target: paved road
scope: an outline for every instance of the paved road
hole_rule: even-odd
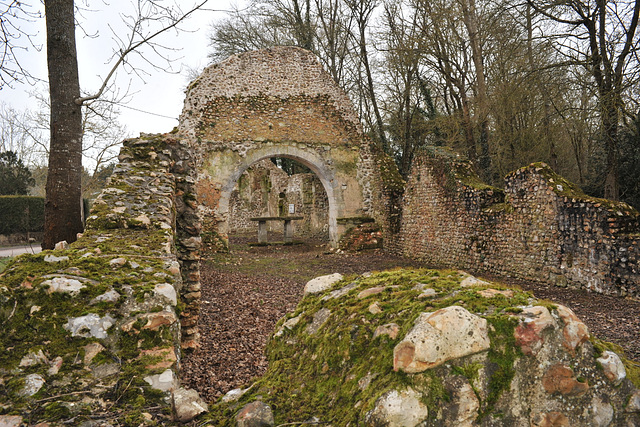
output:
[[[40,243],[33,243],[35,244],[7,247],[0,247],[0,258],[13,257],[25,253],[37,253],[41,251]]]

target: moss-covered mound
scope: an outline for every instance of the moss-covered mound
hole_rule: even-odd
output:
[[[629,380],[618,375],[608,379],[611,369],[599,367],[597,360],[605,349],[600,345],[596,349],[587,338],[586,328],[567,308],[535,300],[529,293],[482,281],[457,271],[420,269],[388,271],[343,279],[321,293],[307,293],[295,312],[282,319],[266,350],[271,364],[267,373],[247,389],[228,394],[205,418],[214,425],[236,425],[236,418],[250,419],[257,400],[264,403],[257,412],[265,412],[265,404],[270,407],[276,424],[318,422],[336,426],[357,425],[552,425],[535,423],[564,418],[573,425],[588,425],[595,415],[611,422],[638,421],[640,394]],[[461,331],[466,335],[486,335],[487,348],[467,347],[462,337],[447,341]],[[419,351],[437,354],[438,363],[417,363],[418,369],[406,367],[407,348],[411,348],[409,359],[420,360]],[[453,312],[477,320],[478,329],[467,332],[468,323],[435,318]],[[553,389],[554,375],[560,375],[568,386],[561,389]],[[425,328],[440,333],[439,338],[420,338]]]
[[[164,425],[191,418],[206,409],[189,390],[180,388],[177,376],[181,337],[179,317],[186,304],[178,299],[183,282],[176,246],[181,242],[176,237],[176,176],[171,172],[173,143],[166,136],[160,135],[126,141],[120,155],[121,161],[89,216],[85,232],[72,246],[60,241],[56,250],[21,256],[12,261],[0,276],[0,425],[35,425],[43,422],[47,425]]]

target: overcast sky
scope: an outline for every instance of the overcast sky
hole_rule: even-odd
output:
[[[175,126],[184,102],[184,89],[187,83],[187,68],[201,68],[208,64],[207,55],[209,51],[207,39],[211,22],[224,17],[231,4],[242,3],[237,0],[209,0],[205,10],[195,12],[181,27],[189,31],[178,32],[172,31],[161,36],[160,43],[176,50],[167,53],[175,60],[172,65],[176,73],[169,73],[146,66],[142,67],[148,74],[141,79],[120,71],[117,77],[117,84],[121,91],[129,90],[126,106],[122,106],[120,120],[127,128],[131,136],[136,136],[141,132],[153,133],[168,132]],[[131,5],[130,0],[91,0],[91,10],[86,10],[77,19],[82,25],[82,29],[77,28],[76,33],[80,78],[83,91],[94,93],[100,87],[102,79],[110,68],[108,62],[115,46],[110,26],[119,34],[126,35],[126,28],[121,25],[122,20],[119,14],[126,13]],[[43,46],[39,52],[33,48],[21,53],[20,60],[22,65],[36,77],[45,81],[47,76],[45,37],[45,19],[41,18],[24,24],[35,37],[36,44]],[[30,91],[46,92],[48,88],[44,82],[34,86],[14,84],[14,88],[4,87],[0,92],[0,100],[17,109],[37,109],[37,102],[29,95]],[[185,0],[178,0],[182,7],[187,7],[192,2]],[[157,64],[167,69],[166,64],[156,59]],[[132,109],[142,110],[153,114],[146,114]]]

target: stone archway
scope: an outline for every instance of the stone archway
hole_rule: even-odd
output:
[[[323,69],[319,61],[311,52],[296,47],[277,47],[232,56],[222,63],[210,66],[189,86],[184,108],[180,120],[180,134],[186,136],[194,154],[197,172],[196,189],[203,229],[215,232],[225,242],[228,238],[228,216],[230,195],[239,177],[249,166],[263,159],[273,157],[289,157],[309,167],[320,179],[329,199],[329,232],[331,244],[336,246],[350,217],[374,216],[372,205],[375,169],[369,140],[364,137],[361,126],[349,99]]]
[[[333,188],[337,183],[333,171],[324,164],[322,159],[306,151],[293,146],[282,144],[277,146],[268,146],[252,151],[226,180],[222,185],[220,193],[220,199],[218,207],[218,214],[222,217],[227,218],[227,221],[221,222],[218,226],[218,231],[222,234],[228,234],[227,228],[230,196],[238,179],[250,166],[264,159],[275,157],[284,157],[292,159],[308,167],[319,179],[327,195],[329,203],[328,221],[330,243],[335,244],[338,240],[338,231],[337,218],[344,212],[343,201],[339,199],[337,195],[342,188]]]

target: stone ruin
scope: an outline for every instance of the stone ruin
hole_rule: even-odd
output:
[[[203,225],[224,243],[228,240],[230,195],[241,176],[249,167],[262,160],[273,157],[290,158],[310,168],[322,184],[328,200],[328,230],[330,243],[335,247],[351,218],[371,217],[383,221],[385,202],[379,175],[381,157],[363,134],[361,124],[348,98],[322,67],[318,59],[308,51],[292,47],[278,47],[259,51],[242,53],[207,68],[188,88],[184,109],[180,118],[179,133],[189,141],[197,168],[196,188]]]
[[[328,242],[329,238],[328,227],[328,199],[321,182],[314,173],[297,173],[291,176],[278,167],[271,160],[267,159],[256,163],[247,169],[240,177],[230,197],[229,206],[228,225],[230,233],[249,234],[255,237],[258,229],[257,222],[250,219],[257,217],[274,217],[288,215],[289,205],[293,205],[294,214],[304,218],[294,222],[296,236],[303,236],[307,239],[311,238],[316,240]],[[270,222],[270,231],[282,233],[282,224]]]
[[[423,153],[416,158],[403,195],[401,226],[398,233],[386,238],[386,248],[392,252],[422,260],[426,263],[464,269],[468,271],[534,281],[555,286],[568,286],[611,295],[640,297],[640,213],[625,203],[591,197],[541,163],[521,168],[505,177],[505,190],[487,186],[475,174],[468,163],[460,162],[452,155]]]
[[[379,153],[363,135],[351,105],[310,53],[296,48],[278,48],[239,55],[206,70],[189,88],[179,130],[167,135],[145,135],[125,142],[111,181],[96,202],[82,237],[69,247],[21,257],[0,276],[0,319],[4,332],[0,338],[0,422],[11,425],[84,421],[106,425],[114,418],[126,425],[166,425],[186,421],[208,410],[194,391],[179,387],[180,351],[197,347],[200,282],[198,264],[202,233],[212,229],[221,242],[227,238],[231,195],[238,179],[251,165],[274,156],[293,158],[311,168],[327,193],[329,238],[335,246],[349,224],[374,219],[382,226],[387,250],[446,266],[619,295],[638,297],[638,213],[627,205],[588,197],[540,163],[509,174],[504,192],[481,183],[466,164],[426,153],[418,156],[406,187],[389,159]],[[313,370],[313,382],[336,389],[318,389],[325,404],[348,392],[353,406],[341,412],[368,425],[408,425],[449,422],[461,425],[511,425],[512,421],[536,426],[567,425],[639,425],[638,369],[591,336],[567,308],[538,302],[523,293],[466,277],[455,271],[432,272],[433,279],[419,277],[402,285],[386,273],[337,284],[306,297],[299,309],[283,320],[270,351],[272,360],[294,361]],[[485,338],[469,352],[450,352],[454,340],[436,313],[473,319],[479,325],[468,332]],[[269,412],[252,391],[230,408],[232,419],[240,425],[255,412]],[[448,352],[443,356],[421,345],[425,323],[440,331]],[[331,371],[340,377],[345,388],[323,382]],[[357,355],[366,354],[382,363],[375,366]],[[291,396],[305,394],[303,385],[290,389]],[[315,346],[312,352],[297,347],[298,342]],[[264,397],[269,385],[253,390]],[[397,417],[414,413],[409,424]],[[266,375],[290,375],[286,370]]]

